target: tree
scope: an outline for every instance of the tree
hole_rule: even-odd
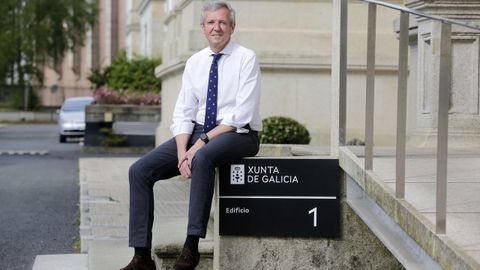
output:
[[[16,20],[14,12],[15,8],[14,1],[10,0],[6,0],[0,7],[0,14],[3,14],[3,17],[0,21],[0,79],[2,83],[8,75],[12,67],[12,63],[14,63],[14,59],[15,53],[14,46],[12,46],[12,41],[15,37],[15,28]]]
[[[0,13],[3,17],[0,21],[0,84],[11,85],[27,85],[34,81],[41,83],[43,78],[42,67],[47,65],[53,67],[61,63],[66,53],[82,46],[87,32],[91,26],[95,23],[98,12],[98,0],[2,0],[0,7]]]

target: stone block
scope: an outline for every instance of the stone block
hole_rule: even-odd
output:
[[[244,237],[224,236],[220,237],[220,243],[219,265],[217,269],[227,270],[240,269],[338,269],[346,270],[352,269],[405,269],[383,245],[346,203],[342,201],[341,205],[342,217],[342,236],[338,239],[292,238],[266,237]]]
[[[173,264],[183,248],[183,244],[171,244],[167,245],[156,246],[154,251],[155,253],[155,262],[158,270],[173,270]],[[211,270],[213,265],[213,243],[208,241],[206,245],[203,241],[199,248],[200,256],[200,260],[199,265],[194,269],[201,270]]]
[[[345,179],[345,174],[341,174],[340,183],[340,238],[311,238],[240,236],[222,236],[218,235],[219,228],[218,211],[216,212],[215,221],[215,250],[214,269],[321,269],[405,269],[346,202]],[[342,157],[341,163],[345,163],[346,157]],[[216,193],[216,205],[218,205],[218,193]]]
[[[260,144],[260,149],[257,155],[258,156],[262,157],[285,156],[292,156],[292,151],[290,146],[289,145],[275,144]]]

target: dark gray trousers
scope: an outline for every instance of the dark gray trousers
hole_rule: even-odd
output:
[[[253,156],[259,151],[259,140],[257,132],[251,131],[250,133],[242,134],[234,132],[225,133],[214,138],[197,152],[192,161],[192,172],[187,235],[197,235],[204,239],[209,218],[213,194],[215,177],[215,168],[222,165],[227,164],[246,156]],[[154,204],[153,187],[156,181],[167,179],[180,174],[177,166],[178,160],[176,143],[174,137],[147,154],[134,163],[129,170],[130,194],[129,241],[129,247],[151,247],[153,222],[154,218]],[[196,125],[188,146],[189,148],[197,139],[204,128],[200,125]]]

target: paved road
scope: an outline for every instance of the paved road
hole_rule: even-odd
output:
[[[78,203],[79,197],[78,174],[78,158],[80,154],[80,147],[78,143],[70,143],[62,144],[58,143],[58,137],[55,125],[8,125],[0,128],[0,153],[4,150],[11,150],[10,154],[2,153],[0,157],[0,270],[31,270],[36,254],[74,253],[74,242],[78,239]],[[38,151],[47,150],[49,154],[41,155],[36,153],[19,155],[22,151]]]

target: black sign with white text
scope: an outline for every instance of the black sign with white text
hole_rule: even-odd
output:
[[[273,158],[246,158],[220,168],[220,186],[219,193],[220,197],[219,212],[220,235],[269,236],[320,237],[334,238],[339,236],[340,218],[339,196],[340,186],[338,159],[330,159],[291,158],[287,159]]]

